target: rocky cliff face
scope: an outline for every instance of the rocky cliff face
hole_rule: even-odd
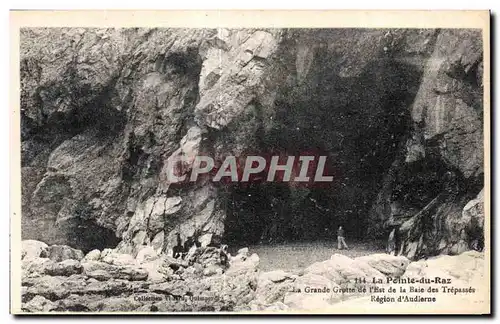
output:
[[[440,253],[459,253],[480,243],[484,216],[480,197],[470,203],[483,188],[482,72],[482,43],[480,33],[472,30],[258,29],[52,29],[24,29],[21,33],[21,103],[23,239],[37,239],[52,244],[67,244],[86,251],[119,245],[118,251],[135,254],[145,244],[160,252],[172,249],[179,231],[182,240],[197,238],[204,244],[220,240],[247,242],[310,239],[332,234],[331,230],[342,223],[351,236],[376,238],[385,236],[389,225],[401,224],[403,252],[411,258]],[[209,155],[220,161],[227,155],[275,154],[296,155],[306,152],[328,156],[328,169],[334,173],[334,182],[326,186],[295,187],[282,182],[242,185],[200,181],[196,183],[168,183],[165,167],[170,158]]]

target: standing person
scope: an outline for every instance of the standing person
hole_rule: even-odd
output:
[[[182,257],[183,252],[183,248],[181,238],[179,232],[175,232],[177,244],[173,248],[173,257],[176,258]]]
[[[339,250],[342,249],[343,245],[347,250],[348,248],[348,247],[345,241],[344,234],[344,229],[341,227],[343,226],[339,226],[337,233],[338,244],[338,248]]]

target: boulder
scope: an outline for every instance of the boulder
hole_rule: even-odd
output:
[[[68,297],[71,293],[82,293],[85,289],[86,283],[83,277],[76,275],[65,277],[44,275],[39,277],[27,279],[22,282],[22,285],[27,287],[25,295],[26,299],[30,299],[37,295],[42,296],[49,300],[54,301]]]
[[[295,281],[293,285],[293,291],[285,293],[283,303],[292,309],[299,310],[307,310],[324,309],[329,307],[333,300],[337,295],[333,293],[334,284],[327,278],[319,275],[309,273],[299,277]],[[311,292],[311,289],[318,289],[315,292]]]
[[[108,271],[100,269],[96,269],[98,270],[85,271],[87,272],[85,273],[89,278],[93,278],[99,281],[106,281],[111,279],[112,277],[112,276]]]
[[[213,247],[208,247],[204,248],[202,247],[191,251],[189,251],[187,259],[192,263],[198,263],[203,265],[206,267],[210,265],[221,265],[220,253],[220,249]]]
[[[289,307],[285,304],[281,302],[275,302],[268,306],[263,309],[264,311],[273,312],[277,312],[289,310]]]
[[[42,253],[42,257],[46,257],[56,262],[60,262],[69,259],[73,259],[78,261],[83,260],[84,254],[81,250],[75,249],[69,246],[65,245],[51,245]]]
[[[152,261],[158,258],[159,256],[153,247],[147,246],[139,250],[136,257],[136,261],[140,264],[147,262]]]
[[[204,276],[208,276],[219,275],[223,273],[223,271],[221,267],[214,265],[209,265],[208,267],[204,268],[203,273]]]
[[[275,271],[264,272],[259,275],[259,282],[263,282],[270,281],[274,283],[277,283],[282,282],[288,279],[293,279],[297,277],[296,275],[293,275],[284,271],[285,270],[273,270]]]
[[[133,266],[138,264],[136,260],[132,255],[124,253],[109,252],[105,254],[107,255],[102,256],[101,261],[112,265],[123,266],[128,265]]]
[[[477,196],[476,198],[470,201],[464,206],[463,211],[463,217],[471,222],[476,224],[482,228],[484,225],[484,187]]]
[[[341,265],[335,261],[329,260],[324,260],[326,261],[316,262],[304,269],[304,274],[307,274],[323,276],[333,282],[338,283],[342,282],[346,279],[337,271]]]
[[[46,250],[48,246],[48,245],[43,242],[35,240],[23,240],[21,243],[21,258],[24,259],[36,258],[41,257],[41,256]]]
[[[22,260],[21,266],[23,271],[23,276],[34,276],[44,274],[46,273],[47,269],[51,269],[55,262],[47,258],[29,257]]]
[[[359,257],[355,259],[357,260],[365,262],[370,266],[387,276],[396,277],[403,275],[410,262],[406,257],[402,256],[396,256],[385,254],[379,253],[381,254],[374,254],[366,256]]]
[[[86,254],[82,261],[97,261],[100,259],[101,255],[101,251],[97,249],[95,249]]]
[[[70,276],[74,274],[78,274],[82,273],[83,269],[79,261],[71,259],[66,259],[66,260],[59,262],[51,264],[51,266],[46,269],[44,273],[54,276]]]
[[[126,280],[116,279],[111,279],[103,282],[97,281],[90,281],[80,293],[88,294],[92,295],[97,294],[103,296],[117,296],[132,291],[132,283]]]
[[[111,297],[103,300],[95,301],[88,305],[89,309],[95,312],[115,312],[132,311],[142,306],[143,304],[142,302],[138,301],[134,298],[130,297]]]
[[[104,262],[96,261],[91,261],[82,263],[84,274],[92,278],[97,278],[95,279],[101,280],[108,276],[103,273],[107,272],[111,278],[129,280],[133,281],[138,280],[146,280],[148,276],[148,271],[138,266],[120,266],[109,264]],[[96,274],[96,270],[99,270]]]
[[[229,268],[224,272],[228,275],[240,274],[246,272],[253,272],[257,271],[260,260],[257,254],[254,253],[249,257],[244,260],[238,259],[231,259]]]
[[[40,312],[49,312],[55,310],[57,307],[55,303],[49,300],[42,296],[38,295],[35,295],[31,300],[26,303],[24,303],[22,307],[23,311],[39,313]]]
[[[161,257],[156,257],[155,259],[141,263],[141,268],[145,269],[148,273],[148,281],[153,282],[162,282],[167,280],[174,272],[171,268],[165,265],[165,260]]]
[[[56,301],[56,311],[63,311],[82,312],[86,312],[91,311],[88,306],[93,301],[98,300],[102,300],[103,297],[100,295],[90,295],[72,294],[64,299]]]
[[[189,266],[189,262],[180,258],[177,259],[167,255],[162,255],[163,265],[163,267],[168,268],[170,268],[175,271],[180,268],[185,268]]]
[[[115,253],[114,249],[106,248],[102,250],[100,257],[102,259],[108,255],[108,254]],[[124,241],[120,242],[120,245],[122,242]]]
[[[258,303],[257,310],[266,309],[270,305],[277,302],[282,302],[286,293],[292,290],[294,282],[297,276],[289,274],[282,270],[278,270],[274,271],[266,272],[260,274],[258,278],[256,293],[256,300]]]
[[[242,255],[247,256],[249,252],[249,251],[248,247],[244,247],[246,248],[242,248],[237,251],[237,255]]]
[[[341,254],[333,254],[329,261],[334,264],[334,268],[336,269],[337,273],[343,277],[343,281],[337,282],[338,284],[346,282],[351,283],[355,283],[355,279],[360,278],[364,278],[371,281],[373,277],[378,279],[386,277],[382,273],[364,261],[360,259],[352,259],[348,257]]]
[[[437,269],[456,279],[466,282],[471,282],[474,278],[483,276],[484,272],[484,253],[476,251],[468,251],[456,256],[441,256],[430,258],[424,261],[418,261],[425,264],[424,272],[426,272],[430,269]]]

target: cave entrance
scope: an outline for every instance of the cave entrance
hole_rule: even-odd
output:
[[[231,244],[242,245],[267,244],[309,240],[326,239],[333,238],[336,218],[332,217],[333,213],[329,208],[328,198],[325,194],[324,190],[304,187],[292,187],[285,183],[250,184],[235,184],[229,187],[224,203],[227,215],[225,227],[225,241]]]
[[[285,152],[289,155],[301,155],[305,152],[319,152],[327,157],[327,167],[334,172],[334,180],[327,186],[297,187],[283,183],[233,184],[225,186],[224,205],[226,212],[225,241],[238,246],[303,241],[336,240],[336,230],[340,224],[344,227],[348,242],[354,240],[376,240],[366,235],[369,231],[368,214],[381,187],[382,180],[401,150],[413,126],[409,112],[420,82],[423,70],[390,58],[376,59],[365,67],[363,73],[352,77],[341,77],[335,73],[336,59],[326,53],[317,57],[313,64],[306,80],[299,84],[283,87],[275,98],[273,124],[254,135],[260,145],[257,149],[263,152]]]
[[[80,249],[85,253],[87,253],[95,249],[102,251],[106,248],[116,248],[121,240],[122,239],[118,238],[113,230],[102,227],[90,221],[86,220],[79,222],[78,226],[74,232],[74,245]]]

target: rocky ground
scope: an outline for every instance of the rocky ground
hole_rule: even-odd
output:
[[[450,279],[453,287],[480,287],[483,279],[484,262],[482,253],[470,251],[457,256],[441,256],[433,259],[410,262],[406,257],[376,254],[354,258],[335,253],[329,260],[314,263],[300,271],[277,270],[265,272],[259,270],[259,257],[242,248],[225,266],[221,262],[219,249],[211,247],[202,248],[187,256],[185,260],[174,259],[163,254],[158,255],[151,247],[143,247],[134,258],[131,254],[122,254],[113,249],[93,250],[85,255],[80,251],[64,245],[48,245],[40,241],[28,240],[22,242],[22,309],[26,312],[128,312],[247,311],[300,311],[304,310],[337,311],[343,307],[370,307],[381,304],[370,299],[372,294],[360,293],[358,289],[374,287],[387,288],[387,278],[408,278],[417,277]],[[473,304],[481,303],[483,294],[468,294],[466,299]],[[445,301],[457,295],[437,293],[437,301]],[[321,293],[310,293],[310,288],[322,289]],[[382,280],[384,284],[374,284],[373,280]]]

